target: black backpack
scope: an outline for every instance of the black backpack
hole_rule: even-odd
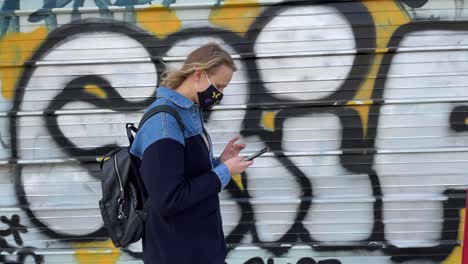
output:
[[[131,154],[129,151],[134,139],[132,131],[136,133],[138,130],[133,123],[126,123],[127,136],[129,140],[129,146],[123,146],[109,152],[100,161],[102,193],[102,198],[99,202],[100,209],[105,228],[106,228],[115,247],[125,247],[137,241],[142,237],[150,203],[146,190],[140,177],[138,167],[136,161],[138,158]],[[175,117],[182,131],[184,131],[184,125],[177,111],[171,107],[166,105],[159,105],[147,111],[143,116],[139,124],[139,128],[152,116],[159,112],[167,112]]]

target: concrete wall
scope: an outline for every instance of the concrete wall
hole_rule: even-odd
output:
[[[465,194],[468,183],[468,0],[297,1],[261,0],[190,1],[70,0],[53,1],[3,0],[0,21],[0,221],[0,263],[140,263],[141,247],[138,243],[124,250],[113,249],[103,229],[97,203],[100,198],[99,172],[96,161],[102,154],[120,144],[127,144],[124,128],[125,122],[138,122],[143,109],[152,102],[164,63],[177,67],[191,50],[208,41],[218,42],[234,54],[239,69],[228,88],[223,103],[205,116],[214,144],[215,154],[219,154],[228,140],[240,133],[247,146],[246,154],[267,145],[274,151],[260,158],[243,175],[237,175],[221,195],[224,229],[230,250],[227,264],[460,263]]]

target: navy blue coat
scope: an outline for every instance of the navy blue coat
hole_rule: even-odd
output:
[[[130,152],[137,157],[138,166],[151,203],[144,234],[142,239],[144,262],[148,264],[223,264],[226,257],[226,247],[222,224],[218,193],[227,185],[231,177],[226,165],[213,158],[212,144],[207,132],[205,141],[202,135],[204,131],[200,107],[184,96],[167,87],[160,87],[156,89],[157,98],[145,111],[157,105],[166,104],[176,109],[180,115],[185,125],[185,131],[182,132],[175,118],[168,113],[159,113],[150,118],[139,130],[132,145]]]

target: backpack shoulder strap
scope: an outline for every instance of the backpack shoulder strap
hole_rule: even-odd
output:
[[[167,105],[159,105],[155,107],[146,112],[140,120],[138,129],[136,128],[133,123],[127,123],[126,126],[127,136],[131,146],[134,140],[134,135],[133,137],[132,131],[136,133],[140,127],[142,127],[145,122],[150,118],[157,113],[162,112],[166,112],[174,116],[179,126],[183,133],[185,129],[185,126],[180,116],[177,111],[173,108]]]
[[[139,128],[142,127],[145,122],[151,117],[157,113],[162,112],[167,112],[174,116],[180,127],[183,132],[185,130],[185,126],[180,116],[176,110],[174,108],[167,105],[159,105],[155,107],[154,107],[144,114],[139,124]]]

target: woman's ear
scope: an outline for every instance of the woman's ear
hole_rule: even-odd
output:
[[[202,75],[202,71],[200,70],[195,70],[194,75],[193,73],[193,78],[195,82],[201,81],[200,80]]]

